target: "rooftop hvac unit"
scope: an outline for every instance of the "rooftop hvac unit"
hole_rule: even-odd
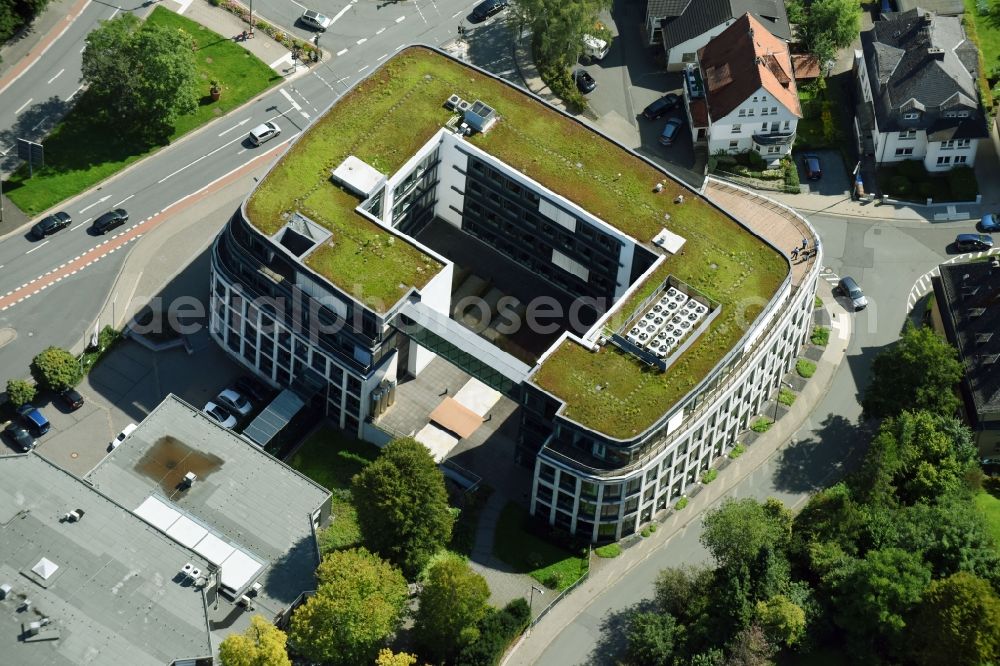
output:
[[[453,94],[449,96],[444,105],[448,110],[454,110],[463,99],[457,94]]]
[[[195,473],[188,471],[183,478],[183,484],[187,487],[191,487],[198,477]]]
[[[465,100],[460,100],[456,106],[456,110],[463,114],[472,107],[471,103]]]

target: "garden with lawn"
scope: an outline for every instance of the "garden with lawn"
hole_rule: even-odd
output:
[[[1000,550],[1000,479],[996,478],[986,479],[983,485],[984,490],[975,497],[975,503],[985,517],[987,526],[994,539],[994,542]]]
[[[929,198],[936,202],[966,202],[975,201],[979,191],[978,184],[972,167],[955,167],[943,174],[930,174],[921,160],[905,160],[893,166],[883,166],[878,169],[878,184],[882,193],[894,199],[923,203]]]
[[[198,79],[203,87],[203,95],[196,110],[178,118],[169,137],[162,143],[142,141],[122,132],[120,126],[98,120],[97,101],[85,92],[59,125],[43,141],[45,149],[45,166],[36,170],[31,178],[27,165],[13,173],[4,185],[5,194],[27,215],[33,216],[68,198],[80,193],[197,128],[241,105],[283,78],[239,45],[199,24],[162,7],[156,7],[145,21],[174,30],[181,30],[190,35],[195,45]],[[214,102],[210,93],[213,81],[218,82],[221,92],[220,98]]]
[[[513,502],[506,505],[502,511],[496,527],[494,543],[494,555],[513,568],[515,572],[527,574],[547,587],[561,592],[574,583],[588,571],[587,556],[579,556],[534,534],[529,531],[529,516],[526,510]]]

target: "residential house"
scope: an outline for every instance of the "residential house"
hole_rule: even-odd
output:
[[[944,171],[960,165],[973,166],[978,141],[988,137],[986,120],[978,99],[977,82],[978,53],[975,45],[967,39],[960,18],[940,16],[919,8],[891,15],[862,34],[862,50],[855,53],[855,69],[861,98],[854,128],[860,148],[881,164],[920,159],[929,171]]]
[[[692,136],[696,143],[707,141],[710,155],[718,152],[739,153],[754,150],[771,164],[789,154],[793,145],[798,121],[802,116],[796,88],[790,53],[786,42],[776,37],[750,13],[746,13],[698,51],[698,66],[691,66],[686,76],[685,96]]]
[[[780,39],[787,41],[791,39],[791,32],[783,0],[648,0],[645,30],[649,46],[662,43],[664,50],[667,69],[674,71],[683,69],[686,64],[694,64],[699,49],[745,14],[749,13],[771,33]]]

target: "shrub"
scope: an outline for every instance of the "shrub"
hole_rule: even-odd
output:
[[[787,388],[783,387],[779,391],[777,401],[781,404],[787,406],[791,406],[795,401],[797,397],[795,393]]]
[[[709,469],[704,472],[701,477],[702,484],[708,484],[715,480],[718,476],[718,469]]]
[[[823,301],[819,296],[815,296],[814,299],[814,308],[817,309],[821,308],[825,305]]]
[[[655,533],[657,529],[657,525],[655,523],[651,523],[648,527],[648,528],[651,533]]]
[[[800,182],[797,169],[793,161],[789,158],[786,158],[781,161],[785,182],[785,191],[796,193],[800,191]]]
[[[587,108],[587,100],[577,88],[568,68],[563,61],[556,62],[538,62],[538,68],[542,79],[555,95],[562,99],[571,112],[578,113]]]
[[[674,508],[679,511],[685,508],[689,501],[687,497],[682,497],[675,503]]]
[[[813,329],[810,340],[813,344],[819,346],[826,346],[829,340],[830,330],[828,327],[821,326],[817,326]]]
[[[621,548],[616,542],[599,547],[594,550],[598,557],[608,559],[618,557],[621,553]]]
[[[750,427],[751,430],[758,433],[762,433],[766,432],[770,429],[774,422],[765,417],[760,417],[753,422]]]
[[[495,666],[513,641],[526,629],[530,621],[530,611],[527,601],[522,597],[509,602],[503,609],[489,609],[484,617],[477,624],[479,636],[462,648],[455,662],[459,666]]]
[[[643,538],[645,538],[649,537],[651,533],[648,527],[646,527],[640,533]]]
[[[735,460],[745,453],[745,447],[741,444],[736,444],[730,452],[729,451],[728,457]]]
[[[213,7],[217,7],[221,6],[222,2],[222,0],[209,0],[209,2]]]
[[[760,154],[753,150],[751,150],[746,153],[747,164],[753,169],[759,171],[763,169],[765,165],[765,160]]]
[[[67,350],[54,346],[50,346],[34,357],[30,367],[32,375],[39,386],[55,391],[59,391],[76,385],[82,377],[81,362]]]
[[[973,201],[979,193],[979,190],[974,171],[971,167],[962,166],[953,168],[947,175],[948,182],[953,198],[960,201]]]
[[[30,403],[35,397],[37,392],[35,385],[26,380],[20,379],[8,379],[6,386],[7,397],[10,403],[16,408],[26,403]]]
[[[796,364],[796,370],[799,375],[804,378],[811,378],[815,372],[816,367],[815,363],[805,359],[799,359]]]

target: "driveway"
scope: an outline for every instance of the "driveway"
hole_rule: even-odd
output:
[[[823,149],[792,153],[797,168],[803,192],[813,194],[819,194],[833,196],[843,196],[849,193],[851,184],[851,177],[846,168],[839,152],[834,150]],[[816,154],[821,160],[822,177],[816,181],[807,180],[804,168],[804,159],[805,154]]]

